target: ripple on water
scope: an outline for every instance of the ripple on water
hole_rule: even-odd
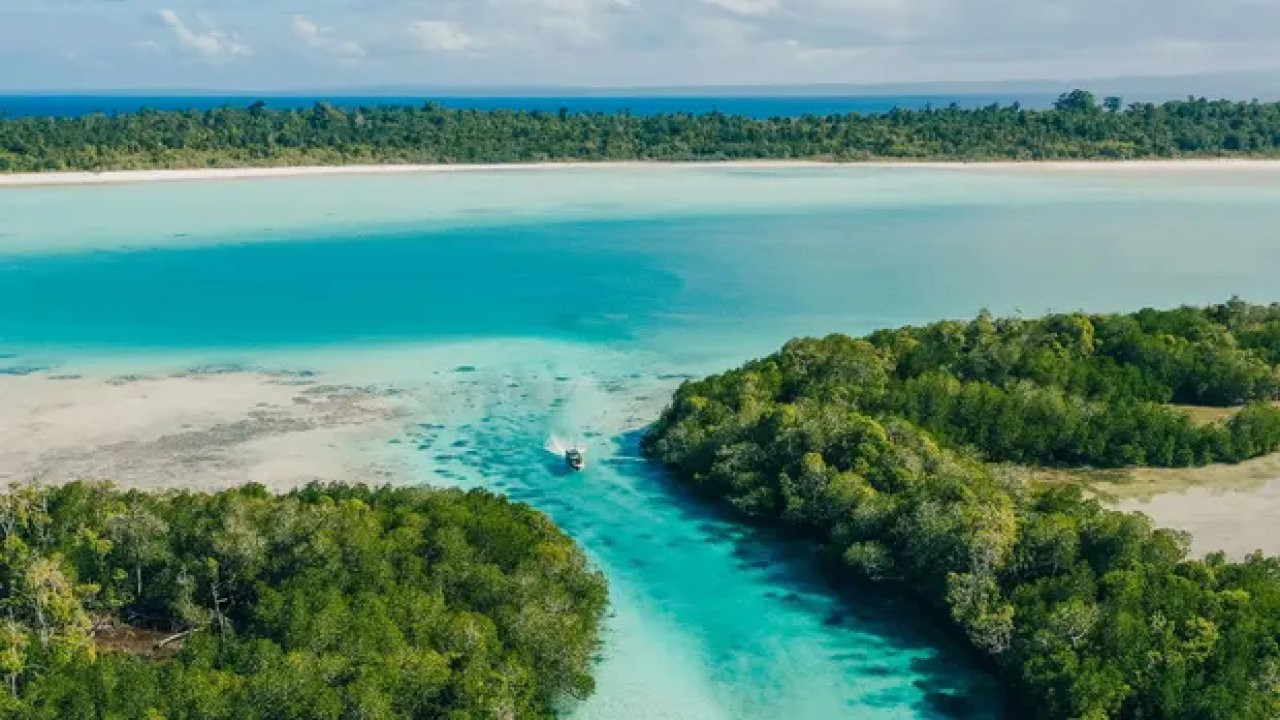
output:
[[[706,511],[639,459],[630,429],[654,419],[660,402],[682,381],[771,351],[792,335],[864,331],[978,312],[1102,311],[1222,301],[1235,293],[1260,303],[1275,300],[1280,172],[985,172],[851,168],[818,171],[610,170],[317,179],[266,182],[135,185],[109,189],[26,188],[0,194],[6,236],[0,244],[0,350],[0,373],[21,373],[52,355],[127,352],[126,371],[148,350],[256,363],[277,350],[302,366],[353,371],[355,382],[420,383],[429,424],[414,429],[399,448],[417,448],[424,476],[463,486],[489,486],[540,506],[582,543],[611,579],[613,604],[596,695],[573,711],[578,720],[987,717],[995,694],[979,674],[912,621],[915,612],[865,596],[843,604],[819,581],[810,557]],[[588,472],[576,476],[538,448],[552,430],[577,438],[594,431]],[[466,213],[479,196],[504,211],[483,219]],[[315,206],[334,216],[317,223]]]
[[[614,384],[639,382],[626,373],[591,386],[561,382],[555,374],[520,380],[541,403],[512,408],[507,378],[487,376],[483,369],[469,399],[431,412],[446,418],[436,443],[469,451],[464,453],[422,454],[434,471],[445,470],[464,485],[489,487],[542,509],[585,547],[611,580],[612,603],[595,695],[570,712],[578,720],[614,718],[716,720],[787,717],[791,720],[910,718],[988,718],[998,716],[992,680],[897,607],[875,597],[846,604],[821,578],[810,550],[727,520],[690,497],[638,454],[639,433],[625,431],[626,409]],[[571,473],[560,458],[541,450],[547,435],[554,433],[575,437],[594,435],[587,472]]]

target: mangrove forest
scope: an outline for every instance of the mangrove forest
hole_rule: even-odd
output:
[[[853,582],[881,582],[934,608],[992,662],[1022,705],[1020,716],[1059,720],[1271,720],[1280,716],[1280,560],[1258,554],[1232,561],[1220,553],[1191,558],[1185,533],[1157,528],[1145,516],[1109,510],[1074,486],[1029,484],[1017,465],[1066,467],[1179,466],[1238,461],[1280,449],[1280,308],[1234,301],[1214,306],[1116,315],[1058,314],[1034,320],[990,317],[877,332],[860,339],[840,335],[791,341],[780,352],[720,375],[685,383],[643,444],[648,454],[669,466],[683,483],[751,520],[814,539],[838,573]],[[1207,424],[1191,421],[1184,404],[1235,407],[1230,418]]]
[[[312,486],[277,497],[254,485],[216,494],[120,492],[106,485],[73,483],[55,488],[19,487],[0,497],[0,718],[71,720],[184,718],[194,720],[550,718],[564,702],[593,691],[591,672],[607,597],[604,578],[590,568],[581,550],[540,513],[483,491]]]

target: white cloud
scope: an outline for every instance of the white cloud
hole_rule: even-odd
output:
[[[631,85],[887,82],[919,80],[1102,77],[1154,74],[1258,72],[1264,80],[1245,79],[1236,84],[1266,97],[1280,97],[1280,47],[1273,28],[1280,27],[1280,0],[1216,0],[1210,3],[1180,3],[1181,13],[1161,12],[1161,0],[479,0],[118,0],[121,12],[101,12],[103,0],[0,0],[0,85],[27,86],[292,87],[427,84],[502,85],[538,84]],[[69,65],[60,53],[67,50],[108,63],[101,74],[84,73],[85,64]],[[150,35],[140,32],[139,16],[125,8],[139,8],[150,23]],[[197,63],[167,62],[180,56],[202,60]]]
[[[222,32],[215,26],[211,18],[202,16],[196,18],[200,27],[196,29],[186,23],[171,8],[158,10],[161,21],[173,31],[174,36],[182,47],[200,56],[211,59],[223,59],[252,56],[253,52],[252,48],[235,35],[229,35]]]
[[[464,51],[474,46],[474,38],[465,32],[458,23],[452,21],[438,20],[420,20],[412,22],[407,26],[406,30],[420,48],[426,52],[439,53],[454,53]]]
[[[595,25],[588,15],[578,15],[564,14],[544,17],[539,24],[541,29],[553,36],[559,43],[578,48],[599,44],[607,38]]]
[[[632,0],[519,0],[526,4],[530,4],[544,8],[554,13],[572,15],[585,15],[602,8],[630,8],[633,4]],[[501,5],[502,1],[495,2],[491,1],[496,6]]]
[[[685,24],[684,31],[701,48],[710,50],[748,48],[758,33],[758,27],[753,23],[735,18],[721,16],[717,17],[695,18]]]
[[[332,28],[320,26],[302,14],[294,14],[291,19],[291,29],[294,35],[309,47],[313,48],[347,61],[355,61],[365,57],[367,53],[361,45],[353,41],[340,39],[334,36]]]
[[[584,50],[607,46],[617,28],[617,17],[632,10],[634,6],[633,0],[487,0],[492,11],[486,18],[491,21],[500,18],[495,24],[500,26],[500,31],[494,35],[501,39],[500,45],[508,47],[542,48],[556,50]]]
[[[759,15],[768,13],[778,9],[780,5],[779,0],[705,0],[703,1],[736,14],[747,15]]]
[[[973,23],[974,31],[979,32],[984,24],[994,24],[991,15],[1006,21],[1015,11],[1029,17],[1034,14],[1038,22],[1047,0],[981,0],[997,7],[985,10],[957,0],[815,0],[804,16],[817,19],[811,25],[816,46],[824,48],[845,48],[861,46],[871,39],[896,42],[915,40],[931,35],[943,40],[970,31],[966,24]],[[1020,19],[1013,23],[1021,26],[1026,23]],[[966,11],[961,17],[956,14],[962,9]]]

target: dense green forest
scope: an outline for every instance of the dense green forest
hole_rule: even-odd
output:
[[[1116,315],[1056,315],[1037,320],[979,318],[875,333],[861,340],[844,336],[792,341],[779,353],[718,376],[686,383],[644,442],[645,449],[701,494],[724,500],[744,516],[813,537],[850,578],[894,583],[946,614],[996,664],[1031,716],[1049,719],[1272,720],[1280,715],[1280,561],[1258,555],[1234,563],[1219,555],[1191,560],[1185,534],[1154,528],[1145,517],[1109,511],[1074,488],[1030,488],[1001,460],[1061,464],[1175,464],[1239,459],[1276,449],[1280,441],[1280,411],[1263,402],[1277,398],[1280,355],[1280,306],[1260,307],[1234,300],[1218,306]],[[1196,427],[1168,403],[1250,404],[1226,423]]]
[[[448,110],[429,102],[420,107],[337,108],[322,103],[309,110],[270,110],[260,103],[251,107],[75,117],[0,119],[0,171],[108,170],[129,168],[369,163],[448,163],[634,160],[823,159],[850,161],[875,159],[1014,160],[1280,156],[1280,103],[1213,101],[1203,99],[1124,105],[1117,97],[1099,101],[1085,90],[1063,95],[1051,110],[992,105],[981,109],[946,108],[760,120],[717,113],[644,116],[594,113]]]
[[[1130,315],[1056,315],[1039,320],[993,319],[985,314],[970,323],[951,322],[874,333],[863,344],[832,338],[822,343],[796,345],[783,358],[815,353],[823,362],[846,363],[872,375],[834,389],[868,414],[904,417],[947,443],[972,445],[988,459],[1047,465],[1113,467],[1134,465],[1183,466],[1239,461],[1280,450],[1280,409],[1271,404],[1280,397],[1280,306],[1258,307],[1235,300],[1209,309],[1146,310]],[[1199,426],[1171,404],[1245,407],[1225,422]],[[840,383],[848,369],[836,367],[816,377],[781,366],[780,373],[798,383]]]
[[[118,492],[107,486],[75,483],[55,489],[20,488],[0,497],[0,718],[67,720],[111,718],[225,720],[449,718],[459,720],[552,717],[557,703],[592,691],[590,668],[607,599],[604,579],[589,569],[579,548],[534,510],[483,492],[314,486],[277,498],[256,485],[218,494]]]

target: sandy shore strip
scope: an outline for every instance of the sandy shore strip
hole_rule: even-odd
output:
[[[249,167],[137,170],[93,172],[49,172],[0,174],[0,186],[67,185],[197,181],[348,175],[393,175],[435,173],[505,172],[596,169],[659,168],[709,168],[730,166],[788,168],[833,166],[838,164],[813,161],[762,161],[729,162],[566,162],[467,164],[407,164]]]
[[[74,480],[110,480],[125,488],[215,491],[255,481],[279,492],[314,481],[382,484],[407,480],[408,470],[389,441],[401,434],[413,410],[409,399],[384,389],[329,385],[312,375],[245,371],[217,371],[141,377],[85,377],[44,372],[0,377],[0,487],[17,482],[59,483]]]
[[[418,164],[246,167],[142,170],[91,172],[64,172],[0,174],[0,187],[84,185],[283,178],[342,175],[381,175],[470,172],[504,172],[570,170],[763,168],[767,169],[842,168],[911,168],[968,170],[1095,171],[1100,169],[1129,171],[1246,170],[1280,171],[1280,159],[1246,159],[1224,158],[1114,161],[887,161],[843,162],[791,160],[696,161],[682,162],[660,161],[624,161],[487,164]]]

